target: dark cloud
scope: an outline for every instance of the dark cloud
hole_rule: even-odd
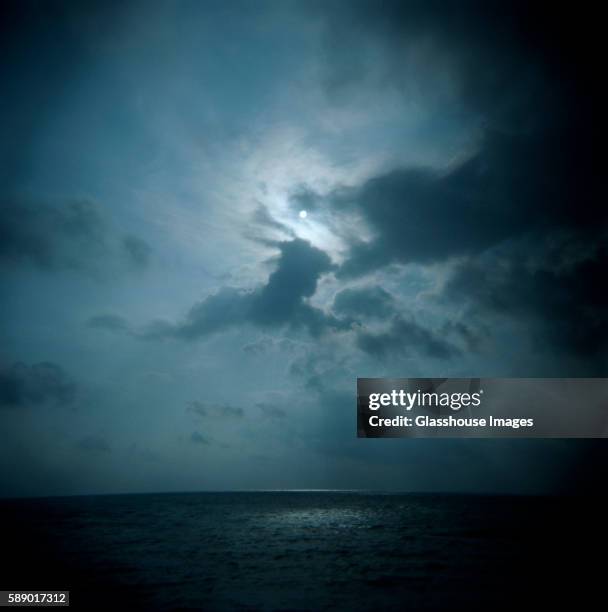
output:
[[[558,7],[550,11],[533,3],[441,2],[415,3],[389,1],[381,4],[363,1],[321,8],[328,31],[326,90],[336,104],[366,90],[399,91],[405,99],[422,99],[433,114],[477,126],[479,137],[466,158],[443,170],[407,166],[376,175],[357,187],[337,190],[327,198],[333,213],[362,217],[372,232],[368,242],[350,239],[347,257],[337,274],[341,278],[357,277],[392,264],[462,261],[446,289],[453,307],[467,303],[479,313],[501,313],[526,325],[540,344],[587,358],[595,373],[606,340],[601,281],[607,217],[596,154],[599,144],[598,81],[593,59],[599,56],[601,39],[589,14]],[[395,342],[391,337],[361,333],[360,344],[376,353]],[[542,265],[527,260],[516,245],[526,242]],[[469,327],[463,338],[473,348],[478,337]],[[566,267],[549,263],[553,260],[575,262]],[[569,245],[561,245],[564,233],[571,237]]]
[[[212,404],[199,401],[191,401],[188,406],[188,411],[191,412],[200,417],[207,418],[218,418],[222,419],[227,418],[239,419],[244,417],[244,412],[242,408],[224,404]]]
[[[197,339],[216,332],[222,331],[233,326],[246,322],[250,310],[252,293],[229,287],[220,289],[217,293],[211,295],[194,305],[187,314],[184,321],[173,326],[167,327],[167,331],[176,337],[189,340]],[[162,333],[162,329],[158,326],[158,330]]]
[[[429,3],[407,3],[389,0],[381,5],[367,1],[336,3],[323,8],[328,31],[328,66],[335,88],[368,88],[370,73],[381,72],[375,86],[400,89],[407,97],[421,82],[430,80],[430,90],[437,90],[437,78],[451,82],[453,119],[471,112],[479,118],[484,137],[477,153],[447,174],[409,167],[375,177],[349,195],[350,204],[359,208],[379,237],[370,244],[353,246],[353,257],[342,272],[356,274],[392,261],[430,261],[464,253],[475,253],[527,228],[575,227],[588,229],[607,217],[598,197],[593,144],[597,135],[594,91],[598,83],[589,58],[599,39],[588,34],[594,25],[584,16],[559,8],[549,12],[528,2],[490,3],[477,1]],[[573,32],[587,32],[578,38]],[[367,55],[375,61],[363,61]]]
[[[468,188],[452,189],[449,184],[453,176],[442,177],[429,170],[403,169],[373,178],[348,196],[352,206],[362,213],[376,236],[371,241],[352,244],[347,259],[339,271],[340,277],[352,277],[367,273],[395,262],[409,263],[413,262],[428,263],[439,261],[448,257],[481,250],[509,236],[509,228],[513,223],[512,214],[507,210],[498,211],[490,209],[485,202],[480,202],[474,190]],[[348,206],[343,195],[339,207]]]
[[[67,269],[97,274],[107,266],[128,263],[141,267],[147,266],[150,248],[142,239],[130,235],[123,238],[122,249],[116,242],[116,233],[107,222],[99,207],[89,201],[76,201],[54,206],[41,202],[18,200],[9,198],[0,203],[0,261],[11,265],[28,264],[47,271]]]
[[[348,288],[341,291],[335,295],[332,310],[337,313],[349,317],[377,318],[380,319],[387,318],[394,314],[396,309],[396,305],[394,297],[380,286]]]
[[[35,404],[46,404],[61,405],[68,404],[73,401],[76,391],[76,385],[60,366],[49,362],[41,362],[29,366],[19,361],[10,366],[0,368],[0,406],[7,407],[24,407]]]
[[[344,277],[357,276],[392,263],[431,263],[457,256],[478,254],[506,240],[528,234],[543,234],[567,229],[579,231],[597,240],[597,229],[607,218],[594,193],[581,192],[580,184],[591,186],[588,167],[582,167],[576,155],[587,156],[588,151],[573,148],[573,138],[567,139],[564,134],[515,135],[495,132],[488,133],[478,153],[447,173],[419,169],[405,168],[372,178],[357,189],[337,191],[332,202],[337,211],[353,210],[361,213],[374,233],[374,238],[369,242],[352,243],[349,256],[338,273]]]
[[[304,240],[296,239],[289,242],[284,242],[279,245],[280,255],[276,270],[270,275],[268,282],[253,295],[250,314],[251,320],[257,325],[270,327],[286,324],[296,327],[305,326],[314,334],[320,333],[324,327],[337,323],[321,311],[307,304],[304,300],[314,295],[320,277],[334,268],[327,254]]]
[[[86,436],[78,441],[77,445],[79,449],[89,452],[98,453],[107,453],[111,451],[111,449],[106,439],[102,437],[98,436]]]
[[[539,345],[554,351],[564,351],[587,361],[594,375],[605,374],[608,364],[606,354],[608,343],[608,295],[601,280],[608,266],[608,253],[605,248],[585,247],[565,241],[552,247],[535,262],[534,249],[508,249],[506,258],[503,250],[487,254],[484,258],[469,259],[459,265],[445,287],[444,297],[450,301],[470,304],[472,315],[497,314],[510,317],[524,323]]]
[[[174,337],[186,340],[195,340],[232,327],[248,324],[264,328],[287,326],[294,328],[306,328],[312,335],[319,335],[329,327],[339,328],[344,325],[332,316],[308,304],[305,300],[314,294],[320,277],[334,268],[327,254],[301,239],[277,243],[280,251],[275,271],[271,273],[266,284],[254,290],[250,291],[227,287],[206,298],[192,307],[182,322],[175,324],[164,322],[156,322],[153,328],[143,331],[144,336],[157,338]]]
[[[355,192],[336,201],[338,208],[352,205],[361,211],[377,236],[369,243],[352,244],[349,255],[338,275],[344,277],[360,275],[395,262],[440,262],[456,257],[463,258],[447,288],[452,300],[477,301],[479,310],[499,311],[508,316],[539,323],[534,327],[545,331],[539,335],[539,341],[589,358],[593,363],[606,347],[605,318],[601,313],[605,305],[601,300],[606,218],[585,161],[589,151],[562,130],[554,135],[505,137],[494,134],[477,155],[446,175],[436,175],[429,171],[401,170],[372,179]],[[519,246],[522,242],[543,264],[537,270]]]
[[[317,3],[326,27],[326,89],[333,99],[343,101],[367,87],[398,90],[408,97],[422,96],[427,103],[451,102],[454,119],[465,109],[480,114],[494,126],[517,119],[519,129],[528,127],[528,119],[543,111],[546,116],[561,112],[565,99],[571,100],[572,86],[594,81],[596,77],[590,59],[600,54],[599,29],[586,11],[578,13],[565,6],[555,7],[549,12],[544,5],[517,0],[513,2],[485,2],[481,0],[449,0],[421,2],[345,0],[329,3]]]
[[[394,318],[393,322],[387,330],[379,332],[359,331],[357,337],[357,346],[365,352],[379,359],[384,359],[392,356],[417,355],[439,359],[447,359],[458,353],[457,349],[450,343],[439,335],[421,326],[412,320],[407,320],[399,316]]]

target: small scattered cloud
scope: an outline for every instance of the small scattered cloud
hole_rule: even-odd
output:
[[[76,392],[76,384],[60,366],[51,362],[40,362],[30,366],[21,362],[15,362],[10,366],[0,368],[0,406],[9,407],[23,407],[42,404],[61,405],[70,404],[74,399]]]
[[[143,239],[133,235],[120,236],[120,232],[108,221],[101,207],[87,200],[80,200],[54,205],[40,201],[7,198],[0,202],[0,262],[12,265],[30,265],[47,272],[62,270],[71,270],[102,277],[105,269],[111,268],[118,269],[127,265],[143,268],[148,265],[151,248]]]
[[[209,445],[211,442],[209,438],[203,435],[199,432],[197,431],[193,431],[190,437],[190,442],[197,445]]]
[[[188,410],[199,417],[206,418],[231,419],[240,419],[244,417],[244,411],[241,407],[237,407],[226,404],[213,404],[200,401],[193,401],[188,404]]]
[[[152,251],[152,249],[149,244],[139,237],[132,235],[128,235],[124,237],[122,244],[129,260],[136,267],[142,269],[148,267]]]
[[[87,326],[94,329],[101,329],[114,332],[124,332],[129,330],[130,328],[128,321],[122,316],[114,314],[102,314],[91,317],[87,321]]]

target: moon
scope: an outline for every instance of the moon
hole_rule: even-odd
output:
[[[307,211],[305,210],[301,210],[299,213],[299,218],[301,219],[305,219],[307,216]]]

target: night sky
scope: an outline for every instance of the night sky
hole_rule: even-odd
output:
[[[402,490],[543,493],[586,490],[606,475],[606,446],[596,441],[536,440],[370,440],[356,438],[356,377],[608,376],[608,312],[605,190],[598,186],[599,22],[581,6],[545,9],[515,2],[204,2],[3,2],[0,41],[0,496],[234,489],[364,488]]]

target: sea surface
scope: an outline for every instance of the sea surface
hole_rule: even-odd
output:
[[[0,501],[3,569],[0,574],[0,589],[70,589],[72,606],[77,609],[336,610],[522,609],[572,601],[582,604],[602,580],[604,563],[595,561],[595,553],[605,554],[606,523],[603,504],[571,498],[554,498],[307,491],[303,492],[199,493],[96,496]]]

